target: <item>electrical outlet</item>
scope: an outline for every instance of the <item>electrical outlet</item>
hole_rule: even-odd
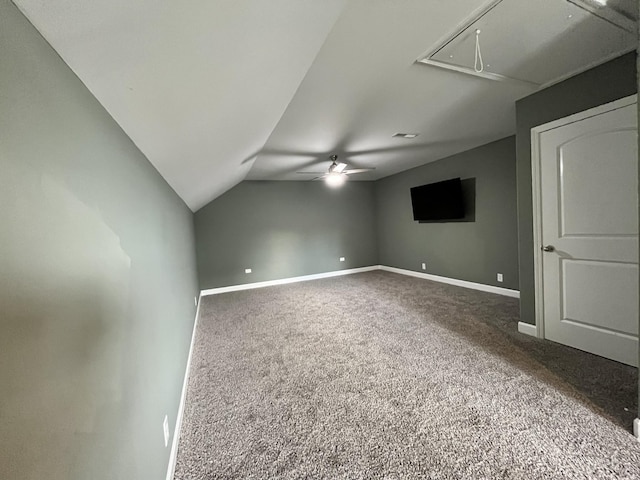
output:
[[[165,415],[163,423],[163,427],[164,439],[165,447],[169,446],[168,445],[170,433],[169,430],[168,417],[169,416]]]
[[[497,273],[497,281],[499,282],[503,282],[503,274],[501,273]]]
[[[194,303],[196,307],[198,303],[198,301],[197,296],[194,296]]]
[[[426,270],[426,263],[423,262],[421,265],[422,270]]]
[[[345,257],[340,257],[339,260],[340,262],[344,262],[345,261]]]
[[[248,268],[246,268],[245,271],[246,274],[252,273],[252,269]]]

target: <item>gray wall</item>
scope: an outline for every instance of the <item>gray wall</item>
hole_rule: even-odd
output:
[[[331,189],[320,181],[292,182],[244,181],[197,212],[195,218],[199,278],[201,289],[284,278],[377,264],[374,212],[374,186],[372,182],[349,182],[339,189]],[[244,268],[252,268],[252,274],[244,274]],[[341,256],[345,257],[346,262],[338,262]]]
[[[166,412],[173,431],[195,312],[194,297],[197,291],[194,249],[193,216],[101,106],[9,0],[0,0],[0,273],[0,478],[13,480],[164,479],[170,450],[163,445],[162,422]]]
[[[517,170],[519,261],[521,321],[531,324],[535,324],[534,289],[532,189],[531,158],[530,128],[634,94],[637,90],[636,76],[635,53],[630,53],[522,99],[516,103],[517,132]]]
[[[379,262],[384,265],[422,272],[421,263],[426,261],[426,273],[514,289],[518,287],[515,166],[515,137],[510,137],[404,172],[376,181],[376,195]],[[475,179],[475,222],[419,223],[413,220],[409,188],[447,179],[461,177],[464,184],[474,184],[464,179]],[[496,279],[496,273],[504,273],[504,283],[498,283]]]

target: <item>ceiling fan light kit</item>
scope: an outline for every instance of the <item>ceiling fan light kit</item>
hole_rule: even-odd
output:
[[[298,171],[297,174],[305,174],[320,175],[312,179],[313,180],[324,179],[327,185],[333,188],[341,186],[346,182],[348,175],[363,173],[375,170],[374,168],[350,169],[346,170],[347,164],[342,162],[338,162],[338,155],[333,154],[329,158],[332,162],[331,164],[326,172],[304,171]]]
[[[347,179],[347,175],[343,173],[332,172],[325,176],[325,180],[326,184],[333,188],[341,186],[345,183]]]

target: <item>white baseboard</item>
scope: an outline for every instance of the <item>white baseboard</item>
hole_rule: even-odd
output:
[[[441,276],[392,267],[382,265],[380,269],[409,276],[435,281],[472,289],[493,293],[515,298],[519,298],[521,293],[517,290],[515,290],[489,285],[483,284]]]
[[[635,436],[638,440],[640,443],[640,418],[636,418],[635,420],[634,418],[634,434]]]
[[[192,334],[183,383],[182,391],[175,424],[172,443],[167,472],[166,480],[173,480],[175,472],[177,457],[179,440],[187,392],[189,376],[196,334],[199,316],[199,312],[201,303],[201,296],[198,300]]]
[[[536,325],[534,325],[522,322],[518,322],[518,330],[520,333],[532,336],[537,337],[537,329]]]
[[[295,277],[259,282],[222,287],[210,289],[202,290],[200,294],[201,296],[205,296],[250,289],[300,282],[320,279],[370,271],[381,269],[379,265],[349,269],[321,273]]]
[[[302,276],[229,286],[202,290],[200,295],[205,296],[237,291],[259,288],[298,282],[314,280],[370,271],[377,270],[383,270],[391,272],[463,287],[502,295],[515,298],[520,298],[520,292],[516,290],[446,277],[381,265],[375,265],[366,267],[327,272]]]

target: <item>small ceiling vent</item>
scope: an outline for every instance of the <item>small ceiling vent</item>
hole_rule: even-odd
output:
[[[494,80],[523,82],[536,87],[549,85],[635,49],[638,45],[636,32],[638,16],[637,0],[493,0],[466,21],[453,33],[419,59],[418,62]]]

